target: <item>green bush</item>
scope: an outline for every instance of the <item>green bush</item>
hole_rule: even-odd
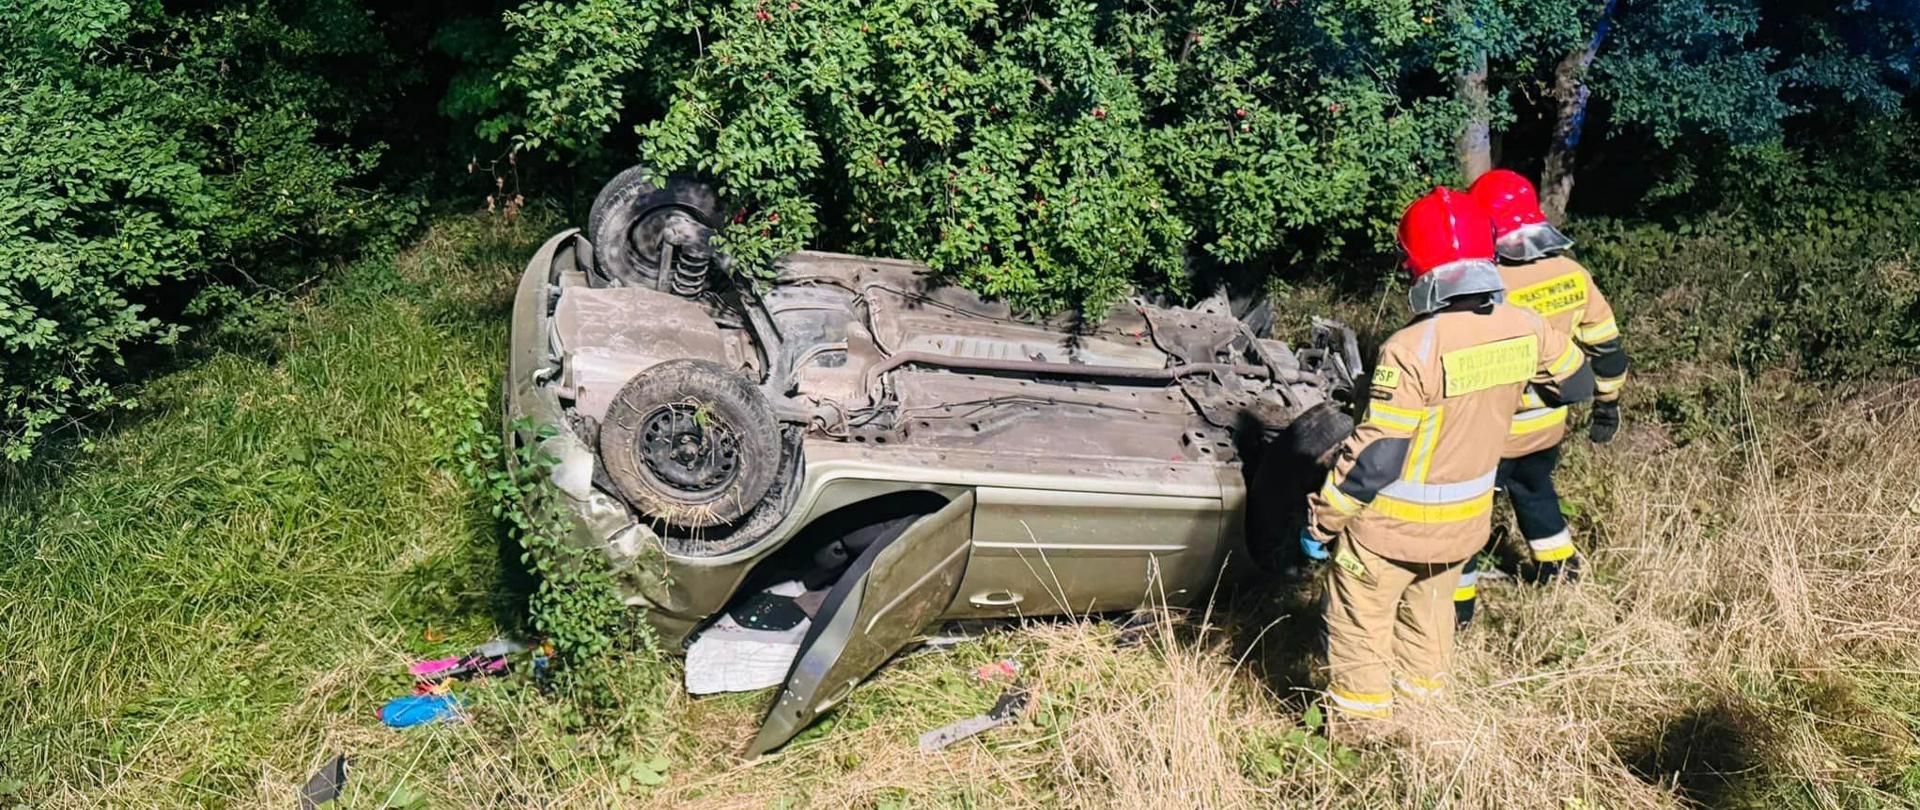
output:
[[[9,57],[0,79],[0,233],[0,452],[23,458],[39,435],[62,418],[125,401],[113,388],[132,354],[175,341],[191,318],[207,314],[211,302],[300,280],[308,261],[387,223],[383,201],[343,185],[366,172],[379,152],[340,146],[342,132],[362,110],[365,96],[334,79],[348,65],[377,62],[380,37],[356,5],[330,0],[291,4],[223,3],[199,11],[170,14],[157,3],[32,1],[0,8],[0,47]]]
[[[1417,85],[1401,53],[1430,26],[1401,3],[1363,2],[1326,7],[1290,2],[1003,4],[980,0],[679,3],[666,0],[587,0],[573,4],[530,2],[508,17],[522,44],[501,81],[524,108],[484,127],[518,132],[522,148],[577,156],[597,153],[622,120],[638,120],[639,160],[662,170],[699,172],[717,178],[735,209],[723,238],[748,268],[795,247],[823,245],[918,258],[974,289],[1032,307],[1099,306],[1131,284],[1167,289],[1201,264],[1305,261],[1327,257],[1350,244],[1372,247],[1389,232],[1401,204],[1450,170],[1455,107],[1444,87]]]
[[[1623,316],[1636,364],[1649,370],[1732,365],[1755,373],[1786,368],[1822,380],[1857,379],[1920,362],[1920,193],[1833,195],[1773,211],[1760,220],[1723,214],[1703,217],[1678,226],[1587,219],[1578,223],[1579,252]]]

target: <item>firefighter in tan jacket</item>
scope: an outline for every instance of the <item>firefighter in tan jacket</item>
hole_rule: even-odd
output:
[[[1384,342],[1372,381],[1372,398],[1367,415],[1341,447],[1323,488],[1309,497],[1310,524],[1302,541],[1311,557],[1317,544],[1330,544],[1334,561],[1326,611],[1331,706],[1345,713],[1383,718],[1390,712],[1395,691],[1414,697],[1429,697],[1443,686],[1450,666],[1454,628],[1452,598],[1463,564],[1488,541],[1496,467],[1522,390],[1530,384],[1553,404],[1587,398],[1593,382],[1579,348],[1530,310],[1501,304],[1502,285],[1495,266],[1492,227],[1485,213],[1464,193],[1438,188],[1406,210],[1398,232],[1413,280],[1409,295],[1415,319]]]
[[[1563,333],[1569,334],[1586,354],[1597,381],[1588,437],[1596,443],[1610,442],[1619,425],[1618,401],[1629,365],[1614,312],[1589,273],[1565,254],[1572,241],[1549,223],[1540,208],[1535,187],[1521,175],[1507,170],[1494,170],[1476,180],[1469,192],[1493,220],[1500,273],[1507,290],[1506,302],[1533,310]],[[1549,406],[1532,392],[1524,394],[1502,454],[1497,486],[1509,495],[1523,539],[1527,541],[1534,565],[1529,572],[1536,583],[1577,578],[1582,566],[1552,481],[1566,430],[1567,408]],[[1455,593],[1456,619],[1463,625],[1473,617],[1479,580],[1478,555],[1470,562]]]

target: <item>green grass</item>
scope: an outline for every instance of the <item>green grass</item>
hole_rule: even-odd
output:
[[[9,717],[0,731],[0,768],[29,795],[57,803],[250,803],[264,780],[287,777],[320,758],[332,717],[372,720],[374,707],[406,686],[396,674],[409,655],[443,649],[422,639],[427,629],[460,641],[481,641],[518,615],[486,508],[431,465],[442,437],[411,413],[410,401],[482,396],[494,390],[505,343],[502,291],[541,233],[472,219],[444,222],[409,254],[368,258],[283,314],[284,328],[261,342],[216,350],[192,367],[157,379],[143,394],[144,405],[33,468],[6,470],[0,495],[0,645],[8,650],[0,692]]]

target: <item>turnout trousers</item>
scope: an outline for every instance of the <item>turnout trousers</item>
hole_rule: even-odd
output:
[[[1522,537],[1527,541],[1532,558],[1536,563],[1561,563],[1574,556],[1576,550],[1552,480],[1560,457],[1560,449],[1557,445],[1533,453],[1500,461],[1496,477],[1496,488],[1506,493],[1513,506]],[[1472,616],[1479,573],[1479,554],[1467,561],[1454,597],[1459,620],[1464,623]]]
[[[1395,692],[1418,699],[1434,696],[1444,688],[1453,657],[1454,615],[1451,598],[1464,563],[1412,563],[1386,559],[1344,536],[1338,543],[1328,594],[1327,626],[1331,705],[1337,710],[1367,717],[1389,716]]]

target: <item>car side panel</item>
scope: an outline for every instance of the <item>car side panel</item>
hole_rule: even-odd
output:
[[[1200,589],[1213,577],[1223,519],[1220,498],[1012,488],[978,487],[972,551],[966,575],[948,612],[950,617],[1000,617],[1021,615],[1080,614],[1131,609],[1145,604],[1186,604],[1201,596]]]

